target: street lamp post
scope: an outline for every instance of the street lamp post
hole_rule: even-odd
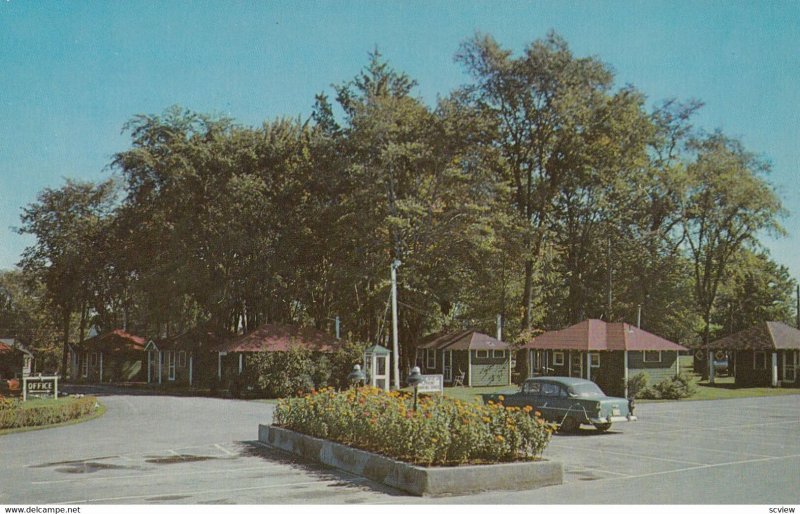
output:
[[[353,386],[359,383],[364,381],[366,377],[364,373],[361,369],[360,365],[356,364],[353,369],[348,375],[348,379]]]
[[[416,366],[412,368],[407,380],[408,385],[413,386],[414,390],[414,394],[413,409],[416,413],[417,407],[417,395],[418,385],[423,381],[423,377],[420,372],[420,368]]]

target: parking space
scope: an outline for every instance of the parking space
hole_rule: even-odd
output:
[[[658,478],[651,486],[673,490],[674,497],[702,503],[737,503],[747,499],[746,503],[776,501],[780,498],[795,503],[800,502],[800,475],[797,471],[800,460],[800,395],[701,402],[672,402],[641,404],[637,409],[640,421],[616,425],[604,435],[586,427],[576,435],[557,435],[547,450],[547,456],[565,463],[565,488],[571,483],[600,480],[627,480],[633,483],[645,478]],[[718,474],[722,476],[731,471],[747,479],[747,483],[718,481],[710,491],[701,486]],[[690,481],[686,487],[676,490],[674,485],[699,472],[703,478],[693,487]],[[784,485],[773,490],[769,484],[776,482]],[[628,494],[641,495],[642,491],[633,491]],[[766,474],[757,470],[767,468]],[[746,490],[749,496],[741,494]]]
[[[555,435],[544,457],[565,463],[565,484],[530,491],[496,492],[445,498],[413,498],[342,472],[302,462],[256,442],[257,424],[270,421],[272,406],[264,403],[213,399],[112,394],[103,398],[109,410],[102,418],[83,424],[0,437],[0,455],[4,474],[0,486],[0,504],[29,503],[218,504],[335,503],[570,503],[574,504],[689,503],[735,504],[800,503],[800,395],[705,402],[671,402],[642,404],[637,408],[638,422],[617,424],[604,434],[587,427],[573,435]]]

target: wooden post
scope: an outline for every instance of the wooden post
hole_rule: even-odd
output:
[[[587,380],[591,380],[591,352],[587,351],[586,358],[586,376]]]
[[[468,383],[468,387],[472,387],[471,358],[471,351],[473,351],[469,349],[467,350],[468,354],[468,367],[467,371]]]
[[[778,383],[778,356],[777,352],[772,352],[771,365],[772,363],[771,370],[771,383],[772,387],[777,387]]]
[[[628,381],[629,379],[628,356],[628,352],[626,349],[623,353],[624,361],[624,394],[625,398],[629,397]]]
[[[193,354],[190,354],[189,359],[189,385],[192,386],[193,382]]]

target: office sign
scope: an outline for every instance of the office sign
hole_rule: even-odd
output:
[[[23,378],[23,401],[27,401],[28,397],[46,397],[51,396],[57,399],[58,395],[58,376],[27,376]]]

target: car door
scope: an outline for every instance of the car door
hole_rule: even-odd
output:
[[[559,418],[558,414],[560,410],[560,396],[563,392],[557,383],[536,380],[527,382],[523,385],[523,389],[522,393],[525,399],[524,405],[529,405],[539,412],[543,418],[549,421],[554,421]]]

